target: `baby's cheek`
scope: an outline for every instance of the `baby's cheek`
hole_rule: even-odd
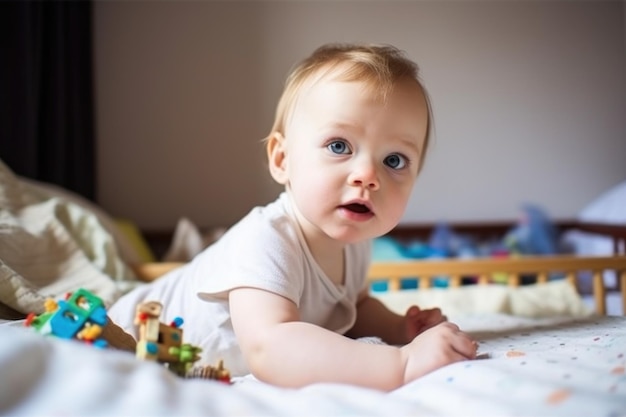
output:
[[[404,214],[405,211],[408,204],[409,196],[398,193],[391,193],[388,197],[389,204],[387,205],[388,213],[389,220],[395,224],[399,222]]]

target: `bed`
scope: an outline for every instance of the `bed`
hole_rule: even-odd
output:
[[[205,379],[183,379],[156,362],[142,361],[123,349],[100,349],[78,341],[44,336],[23,325],[26,312],[42,312],[45,297],[59,298],[81,286],[103,297],[107,306],[128,289],[159,276],[181,263],[136,263],[122,256],[115,239],[92,209],[29,186],[21,187],[0,163],[0,201],[3,211],[0,245],[0,415],[22,416],[43,415],[83,416],[88,415],[326,415],[541,416],[626,416],[626,317],[604,314],[603,303],[607,295],[602,273],[609,269],[617,272],[618,286],[609,288],[624,302],[626,286],[626,255],[618,252],[603,256],[559,256],[513,259],[398,261],[373,263],[369,275],[373,295],[401,313],[409,303],[441,306],[447,316],[479,341],[479,359],[446,366],[392,392],[380,392],[353,386],[320,383],[298,389],[284,389],[264,384],[250,376],[234,379],[232,385]],[[574,282],[577,273],[592,274],[594,309],[585,304]],[[419,280],[419,289],[404,289],[402,279]],[[490,284],[489,275],[505,276],[504,284]],[[444,275],[450,284],[444,288],[433,284]],[[477,285],[461,285],[466,276],[473,276]],[[531,275],[537,282],[521,284],[519,278]],[[384,291],[373,290],[381,282],[387,284]],[[21,193],[29,196],[15,199]]]
[[[272,415],[398,415],[495,416],[541,415],[560,416],[620,416],[626,414],[626,317],[602,315],[587,311],[556,315],[552,311],[536,317],[475,310],[471,312],[453,312],[449,317],[476,338],[480,345],[478,359],[447,366],[394,391],[386,393],[356,387],[333,384],[317,384],[299,389],[282,389],[262,383],[249,376],[233,380],[231,385],[209,380],[180,378],[156,363],[139,360],[127,352],[112,349],[102,350],[74,341],[42,336],[12,320],[0,326],[0,414],[5,415]],[[431,262],[374,263],[369,277],[372,282],[387,280],[394,282],[403,277],[428,277],[443,273],[475,274],[508,271],[538,272],[538,277],[556,268],[560,270],[614,268],[621,271],[622,283],[625,278],[626,256],[527,260],[506,267],[505,262]],[[436,291],[468,298],[468,291],[481,287],[424,288],[416,291],[398,289],[398,285],[392,283],[384,294],[408,296],[412,302],[419,291]],[[568,278],[562,280],[537,283],[547,291],[540,298],[562,294],[566,285],[576,294]],[[513,278],[511,295],[525,291],[531,292],[532,286],[516,287]],[[379,294],[382,299],[398,308],[399,302]],[[160,265],[159,273],[178,265]],[[144,271],[155,271],[156,265],[144,265]]]

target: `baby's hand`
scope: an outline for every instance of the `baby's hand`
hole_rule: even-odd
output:
[[[439,308],[421,310],[418,306],[412,305],[407,311],[405,315],[404,326],[404,333],[407,343],[413,340],[418,335],[430,328],[447,320],[446,316],[444,316]]]
[[[474,341],[465,333],[461,331],[457,325],[447,322],[443,322],[425,331],[418,336],[410,343],[402,347],[401,351],[405,361],[404,383],[407,383],[439,368],[452,363],[471,359],[475,359],[478,344]]]

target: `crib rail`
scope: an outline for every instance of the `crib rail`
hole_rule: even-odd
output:
[[[152,282],[166,273],[181,267],[186,264],[182,262],[147,262],[149,263],[144,263],[129,265],[138,280],[145,282]]]
[[[619,278],[618,283],[623,308],[626,313],[626,255],[608,256],[563,256],[506,258],[483,258],[467,260],[461,259],[378,262],[373,262],[369,270],[368,280],[372,282],[377,281],[387,281],[389,290],[398,291],[404,278],[417,278],[420,288],[432,287],[434,279],[443,276],[448,277],[450,286],[454,287],[461,286],[462,278],[470,276],[475,277],[480,286],[489,283],[494,275],[505,276],[509,286],[519,286],[522,276],[531,275],[535,277],[538,283],[546,283],[552,273],[562,273],[571,284],[576,286],[577,275],[582,272],[590,272],[593,277],[593,293],[597,314],[606,314],[606,300],[607,290],[604,285],[603,272],[609,270],[616,271]],[[131,266],[137,278],[143,281],[152,281],[170,270],[180,267],[185,263],[148,263]]]
[[[387,281],[389,290],[394,291],[399,290],[403,279],[414,278],[418,280],[420,289],[431,287],[434,279],[441,276],[448,277],[450,286],[456,287],[461,285],[462,278],[470,276],[476,277],[479,285],[483,285],[489,283],[494,275],[505,276],[509,286],[518,286],[522,275],[531,275],[535,277],[538,283],[545,283],[551,274],[558,273],[563,274],[567,280],[575,286],[578,272],[590,272],[593,277],[593,293],[597,314],[606,314],[606,299],[607,291],[604,284],[603,272],[607,270],[615,270],[619,278],[618,288],[621,292],[622,307],[626,309],[626,256],[564,256],[507,258],[436,260],[378,262],[372,263],[368,276],[368,281]]]

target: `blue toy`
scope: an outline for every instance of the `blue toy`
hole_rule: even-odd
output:
[[[46,300],[44,307],[46,311],[40,315],[28,314],[25,325],[33,328],[40,333],[67,339],[78,339],[98,347],[105,347],[109,344],[100,336],[107,321],[107,316],[102,299],[82,288],[68,295],[67,300],[61,300],[57,302],[51,299]]]
[[[549,217],[540,207],[530,204],[525,204],[522,208],[522,212],[517,225],[507,233],[504,239],[504,245],[513,253],[525,255],[552,255],[557,253],[557,233],[555,228]]]

